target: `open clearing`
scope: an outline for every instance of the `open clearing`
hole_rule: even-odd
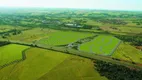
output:
[[[23,31],[21,31],[23,32],[17,35],[14,35],[7,38],[10,40],[18,41],[29,42],[33,42],[45,37],[46,37],[50,34],[54,32],[56,32],[56,30],[48,29],[44,28],[46,29],[38,28],[34,28],[29,30]]]
[[[120,42],[120,40],[112,36],[102,35],[101,35],[97,37],[93,40],[92,41],[81,44],[79,48],[81,51],[89,52],[97,54],[109,55],[113,53],[113,52],[119,44]]]
[[[119,27],[117,28],[121,30],[121,32],[126,32],[137,33],[141,33],[142,32],[142,28],[134,27]]]
[[[10,62],[14,62],[13,61],[22,59],[22,51],[26,49],[27,48],[29,47],[25,46],[19,45],[14,44],[10,44],[2,47],[0,47],[0,66],[4,65],[5,64],[9,64]]]
[[[27,57],[24,61],[17,63],[15,63],[4,68],[0,70],[0,80],[36,80],[46,73],[48,72],[57,65],[64,61],[65,59],[69,57],[69,55],[60,53],[58,52],[51,51],[37,48],[31,48],[26,51],[26,55]]]
[[[70,57],[63,62],[59,65],[54,68],[40,78],[38,79],[41,80],[47,80],[45,79],[52,80],[106,80],[108,79],[102,76],[100,76],[100,74],[94,69],[94,65],[92,61],[91,60],[76,56],[72,56]]]
[[[93,36],[93,34],[89,33],[83,33],[70,31],[66,32],[67,31],[61,31],[59,32],[54,33],[50,35],[49,36],[49,37],[45,39],[41,39],[41,40],[37,42],[40,44],[45,44],[53,46],[52,45],[54,46],[59,45],[64,45],[74,42],[78,40],[86,37]]]
[[[38,80],[36,79],[43,80],[78,80],[90,80],[95,79],[100,80],[104,79],[108,80],[106,78],[99,75],[99,74],[94,68],[93,62],[91,62],[91,60],[83,58],[76,56],[74,56],[58,52],[51,51],[37,48],[31,48],[26,51],[26,56],[27,56],[26,60],[23,61],[18,63],[15,63],[6,67],[2,69],[0,69],[0,80]],[[49,78],[44,78],[47,77]]]
[[[113,57],[119,59],[131,61],[138,63],[142,63],[142,52],[134,47],[128,44],[121,43],[120,45],[116,50],[112,56]]]

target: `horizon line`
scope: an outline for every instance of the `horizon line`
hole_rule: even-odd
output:
[[[20,6],[0,6],[0,10],[2,8],[7,8],[11,9],[9,8],[13,9],[16,8],[14,9],[18,8],[16,9],[20,8],[24,8],[35,9],[39,8],[44,9],[80,9],[93,10],[97,10],[110,11],[127,11],[138,12],[142,12],[142,10],[135,10],[121,9],[103,9],[99,8],[101,9],[97,8],[78,8],[64,7],[36,7],[34,6],[30,7],[26,6],[28,7],[22,6],[24,7]]]

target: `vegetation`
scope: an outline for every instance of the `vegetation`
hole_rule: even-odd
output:
[[[97,68],[98,72],[100,72],[101,76],[105,76],[110,80],[141,80],[142,79],[142,75],[140,74],[142,74],[142,70],[138,70],[134,68],[129,67],[131,68],[129,68],[122,66],[110,63],[100,61],[96,61],[95,64],[97,65],[95,65]]]
[[[0,46],[3,46],[9,44],[9,42],[4,41],[0,41]]]
[[[22,58],[22,51],[28,48],[27,46],[18,45],[12,44],[7,45],[2,47],[0,47],[0,66],[2,66],[6,64],[8,64],[16,60],[21,60]]]
[[[88,37],[93,35],[94,34],[84,33],[70,31],[66,32],[67,31],[61,31],[59,32],[54,33],[50,35],[48,36],[50,37],[43,39],[42,39],[37,43],[51,45],[56,45],[54,46],[59,45],[66,45],[74,42],[77,41],[82,38]]]
[[[141,36],[137,36],[136,34],[136,36],[132,36],[120,35],[116,35],[116,37],[124,41],[125,42],[129,42],[134,45],[139,46],[141,46],[142,44],[142,37]]]
[[[134,47],[126,43],[121,43],[120,45],[116,50],[112,56],[113,57],[118,59],[123,60],[129,61],[137,63],[142,63],[142,52]]]
[[[18,63],[13,64],[4,68],[0,70],[0,75],[1,73],[0,78],[1,80],[7,78],[6,80],[10,80],[8,79],[15,80],[19,79],[22,80],[36,80],[46,73],[50,71],[53,68],[62,62],[70,56],[68,55],[57,52],[55,52],[47,50],[40,49],[36,48],[32,48],[30,49],[25,52],[27,57],[26,60],[23,61]],[[11,74],[12,72],[11,76],[10,74],[10,71],[12,70]],[[16,66],[15,67],[15,68],[12,67]],[[7,76],[8,74],[9,76]]]
[[[117,48],[118,43],[119,45],[120,40],[112,36],[102,35],[95,38],[95,39],[89,42],[87,42],[81,45],[79,49],[83,51],[89,52],[97,54],[102,54],[107,55],[112,54],[115,48],[116,46]]]
[[[58,52],[51,51],[37,48],[31,48],[26,51],[26,56],[27,56],[26,60],[23,61],[18,63],[15,63],[2,69],[0,69],[0,79],[3,80],[18,80],[16,79],[25,80],[38,80],[36,79],[43,80],[47,79],[52,80],[57,80],[55,79],[63,80],[70,79],[68,80],[77,79],[82,80],[99,79],[104,79],[108,80],[104,77],[100,76],[98,72],[96,71],[94,72],[93,64],[90,60],[83,58],[75,56],[70,56],[72,55],[65,54]],[[81,66],[84,65],[84,67]]]
[[[38,79],[41,80],[47,80],[45,79],[54,80],[77,80],[75,79],[80,80],[94,80],[92,79],[99,80],[107,80],[107,78],[103,76],[99,76],[101,75],[95,70],[94,69],[93,64],[91,60],[75,56],[72,56],[70,57],[63,62],[59,65],[54,68],[48,73],[47,73],[40,78]],[[84,65],[83,67],[81,66]]]
[[[12,40],[18,41],[29,42],[34,42],[40,40],[42,38],[49,36],[49,34],[56,32],[56,30],[49,29],[39,28],[34,28],[29,30],[23,31],[21,32],[23,33],[16,35],[7,37],[7,39]]]
[[[7,9],[0,11],[0,80],[141,80],[142,58],[142,47],[141,49],[142,43],[142,12],[128,11],[93,10],[81,9],[51,9],[33,8],[35,9],[26,8],[14,9],[16,8],[9,9],[5,8]],[[96,59],[94,64],[91,59]]]

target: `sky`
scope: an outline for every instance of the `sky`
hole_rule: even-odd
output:
[[[115,10],[135,10],[142,11],[142,0],[0,0],[0,7],[36,7],[51,8],[78,8],[93,9],[100,9]]]

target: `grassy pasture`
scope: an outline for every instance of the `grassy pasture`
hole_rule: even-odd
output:
[[[15,63],[6,67],[2,69],[0,69],[0,80],[94,80],[92,79],[101,80],[107,80],[105,77],[101,76],[100,75],[94,68],[94,65],[92,61],[91,60],[76,56],[72,56],[72,55],[65,54],[58,52],[51,51],[37,48],[31,48],[26,51],[26,56],[27,56],[26,60],[23,61],[18,63]]]
[[[0,25],[0,32],[5,32],[10,30],[14,28],[13,27],[2,25]]]
[[[126,32],[137,33],[141,33],[142,32],[142,28],[132,27],[119,27],[117,28],[121,30],[121,32]]]
[[[125,60],[132,61],[138,63],[142,63],[142,52],[134,47],[128,44],[121,43],[120,45],[116,50],[112,56],[114,58]]]
[[[93,40],[89,42],[87,42],[81,45],[79,48],[81,51],[89,52],[98,54],[102,54],[107,55],[111,54],[120,41],[120,40],[112,36],[102,35],[101,35],[97,37]]]
[[[0,47],[0,66],[5,65],[3,64],[7,64],[13,61],[22,59],[22,51],[26,49],[27,48],[29,47],[25,46],[19,45],[14,44],[10,44],[2,47]]]
[[[142,28],[134,27],[124,26],[126,27],[122,26],[116,26],[114,27],[118,29],[113,29],[109,26],[103,26],[99,28],[103,29],[101,30],[112,32],[116,32],[120,34],[123,33],[141,33],[142,32]]]
[[[55,45],[65,45],[76,41],[82,38],[88,37],[93,35],[94,34],[87,33],[83,33],[70,31],[66,32],[67,31],[59,31],[61,32],[57,32],[50,35],[49,36],[48,38],[42,39],[39,41],[38,42],[38,43],[43,44],[52,45],[50,46]]]
[[[13,64],[4,68],[0,70],[0,80],[36,80],[42,76],[46,73],[50,71],[53,68],[62,62],[69,57],[69,55],[60,53],[58,52],[51,51],[37,48],[31,48],[26,51],[26,56],[27,56],[26,60],[23,61],[18,63]]]
[[[48,80],[46,79],[51,80],[106,80],[108,79],[102,76],[100,76],[100,74],[94,69],[94,65],[92,61],[91,60],[76,56],[72,56],[70,57],[60,64],[51,70],[40,78],[37,80]]]
[[[6,32],[13,29],[22,30],[20,29],[24,29],[26,28],[18,26],[14,27],[16,26],[4,25],[0,25],[0,32]]]
[[[53,32],[57,31],[56,30],[46,29],[38,28],[34,28],[32,29],[21,32],[23,33],[16,35],[14,35],[7,38],[11,40],[21,41],[28,42],[32,42],[40,39],[47,36]]]

